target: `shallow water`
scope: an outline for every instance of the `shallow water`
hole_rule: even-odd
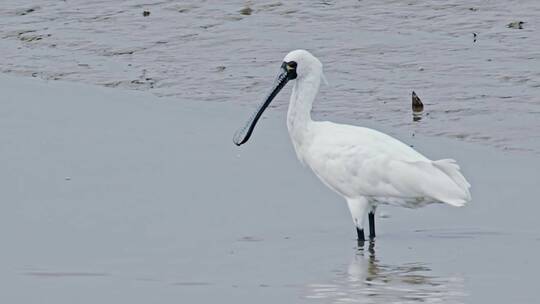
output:
[[[178,101],[225,102],[252,106],[265,94],[284,55],[292,49],[303,48],[310,50],[323,61],[330,86],[323,87],[315,108],[316,117],[337,120],[368,120],[395,133],[397,129],[409,130],[414,126],[414,132],[486,143],[501,149],[540,152],[540,41],[538,23],[540,7],[536,0],[514,1],[260,1],[108,1],[4,0],[0,9],[0,72],[51,79],[60,79],[149,91],[160,96],[174,96]],[[410,94],[414,89],[426,105],[422,121],[413,123]],[[283,111],[287,103],[287,94],[283,92],[274,105]],[[505,26],[514,21],[524,21],[523,29],[512,29]],[[143,17],[144,10],[151,12],[149,16]]]
[[[178,103],[143,92],[134,92],[0,75],[0,143],[2,207],[0,214],[0,238],[3,244],[0,265],[0,303],[149,303],[157,300],[161,303],[538,303],[540,233],[538,229],[540,162],[537,155],[510,152],[452,139],[409,135],[408,129],[397,136],[432,158],[455,157],[472,185],[473,202],[462,209],[439,205],[413,210],[380,206],[375,247],[356,248],[355,233],[345,202],[319,182],[295,157],[281,117],[270,117],[262,121],[250,143],[239,149],[232,144],[231,137],[238,124],[238,117],[246,117],[252,109],[229,104]]]

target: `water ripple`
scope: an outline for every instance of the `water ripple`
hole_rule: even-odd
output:
[[[374,245],[370,244],[368,252],[361,251],[356,254],[345,271],[338,271],[332,282],[308,284],[306,298],[322,300],[326,303],[448,303],[463,303],[466,295],[464,291],[464,279],[460,277],[440,277],[433,275],[430,266],[422,263],[407,263],[400,265],[391,265],[383,263],[376,258]]]

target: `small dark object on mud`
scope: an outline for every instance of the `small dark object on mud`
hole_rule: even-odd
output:
[[[248,6],[246,6],[246,7],[240,10],[240,14],[245,15],[251,15],[251,14],[253,10]]]
[[[143,11],[143,16],[146,17],[150,15],[150,11]]]
[[[512,22],[508,24],[507,25],[508,28],[517,29],[523,29],[523,24],[526,22],[520,21],[516,21]]]
[[[424,107],[422,102],[415,92],[413,90],[412,95],[412,105],[413,117],[413,121],[417,121],[421,120],[422,116],[423,109]]]
[[[422,102],[415,92],[413,90],[412,95],[412,108],[413,112],[422,112],[423,110],[423,104]]]
[[[478,37],[477,33],[473,32],[473,42],[476,42],[477,40],[477,35]]]
[[[28,8],[30,9],[25,9],[21,11],[18,12],[17,15],[22,16],[26,15],[35,11],[37,9],[33,8]]]

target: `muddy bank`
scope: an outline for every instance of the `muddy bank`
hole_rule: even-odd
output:
[[[540,150],[539,90],[540,82],[538,19],[540,8],[535,0],[505,1],[447,1],[443,3],[387,1],[316,2],[309,5],[301,1],[230,1],[226,3],[191,1],[91,1],[73,0],[67,1],[45,0],[36,5],[34,0],[4,0],[0,12],[0,72],[12,74],[97,84],[109,87],[149,91],[159,96],[175,96],[179,102],[186,100],[248,104],[265,92],[284,55],[293,49],[304,48],[311,51],[323,61],[330,86],[324,88],[315,107],[316,116],[320,118],[346,118],[357,120],[372,120],[391,130],[415,126],[419,133],[458,139],[462,141],[486,143],[502,150],[526,151],[538,154]],[[426,104],[426,118],[415,124],[410,117],[409,95],[414,89]],[[281,99],[275,105],[283,112],[287,99]]]

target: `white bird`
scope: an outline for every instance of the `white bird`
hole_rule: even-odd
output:
[[[233,140],[236,145],[242,145],[249,139],[258,120],[269,104],[288,81],[295,80],[287,115],[287,127],[298,158],[302,163],[308,166],[323,183],[343,197],[347,202],[357,233],[359,241],[364,242],[364,223],[367,214],[369,218],[370,238],[375,239],[375,212],[378,204],[391,204],[411,208],[416,208],[432,203],[445,203],[457,207],[462,206],[471,200],[470,185],[461,173],[460,168],[453,159],[430,160],[409,146],[390,136],[372,129],[326,121],[313,121],[311,117],[312,104],[318,92],[321,80],[324,80],[322,63],[306,50],[295,50],[286,55],[274,87],[269,95],[253,114],[244,127],[237,131]]]

